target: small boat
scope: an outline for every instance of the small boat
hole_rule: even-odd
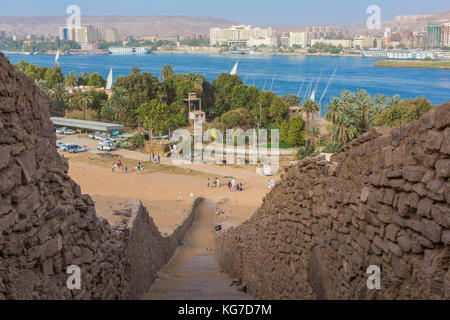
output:
[[[232,51],[231,54],[235,54],[244,55],[247,53],[243,51]]]
[[[71,51],[67,51],[63,54],[66,56],[72,55],[70,53],[70,52]]]
[[[55,63],[58,64],[59,62],[60,51],[58,49],[55,57]]]
[[[113,81],[113,75],[112,68],[111,68],[108,76],[107,81],[106,89],[108,90],[112,89]]]
[[[235,75],[237,74],[238,64],[239,63],[238,60],[232,69],[230,73],[230,75]]]

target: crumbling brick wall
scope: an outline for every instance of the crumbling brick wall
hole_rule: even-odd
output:
[[[191,206],[185,220],[170,236],[162,236],[140,202],[136,202],[128,224],[112,228],[106,220],[96,216],[94,204],[90,196],[81,194],[80,188],[68,175],[68,163],[56,150],[56,139],[50,119],[47,97],[24,74],[20,72],[0,53],[0,299],[118,299],[139,298],[150,286],[158,270],[164,266],[174,251],[178,242],[192,223],[198,199]],[[65,284],[69,276],[66,272],[69,265],[78,265],[81,270],[81,290],[69,290]]]
[[[245,284],[248,292],[258,298],[287,299],[450,299],[450,205],[450,102],[433,109],[419,120],[395,129],[385,128],[374,129],[348,144],[342,153],[334,157],[328,162],[323,158],[305,159],[286,168],[281,180],[267,196],[255,214],[244,224],[219,233],[216,238],[216,255],[219,263],[225,271]],[[381,270],[381,289],[368,290],[366,268],[371,265],[379,266]]]

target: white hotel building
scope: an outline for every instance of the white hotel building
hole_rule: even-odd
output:
[[[227,44],[228,45],[240,45],[247,46],[249,41],[251,40],[251,43],[256,43],[260,42],[261,44],[265,43],[269,44],[273,42],[272,29],[270,28],[263,28],[253,27],[249,25],[235,25],[227,29],[213,28],[210,31],[210,42],[211,46]]]

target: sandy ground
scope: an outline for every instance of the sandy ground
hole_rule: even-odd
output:
[[[159,165],[143,162],[144,170],[142,174],[136,173],[137,160],[125,158],[103,159],[98,154],[86,153],[73,154],[63,153],[65,157],[69,159],[69,175],[81,186],[82,192],[91,195],[96,205],[97,214],[106,218],[112,224],[121,220],[119,216],[114,215],[114,210],[120,209],[130,200],[141,200],[162,233],[170,233],[183,219],[185,215],[184,210],[192,199],[191,193],[196,197],[202,197],[218,204],[219,208],[225,211],[221,216],[222,227],[239,224],[250,217],[259,205],[268,190],[267,185],[268,178],[258,175],[252,170],[225,167],[205,166],[208,172],[200,171],[198,167],[193,169],[172,167],[164,165]],[[231,175],[236,176],[236,181],[243,184],[243,191],[230,191],[226,185]],[[112,163],[119,159],[128,167],[128,172],[116,169],[112,173]],[[218,187],[207,186],[208,176],[212,184],[215,177],[219,178],[220,183]],[[209,171],[215,171],[217,175],[211,175]]]

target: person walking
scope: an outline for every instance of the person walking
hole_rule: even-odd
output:
[[[234,190],[236,185],[236,183],[235,178],[232,178],[231,185],[232,190]]]
[[[208,176],[207,183],[207,187],[210,187],[210,179]]]
[[[112,172],[114,173],[115,168],[115,164],[113,162],[112,164]]]
[[[160,164],[160,155],[158,153],[158,164]]]

